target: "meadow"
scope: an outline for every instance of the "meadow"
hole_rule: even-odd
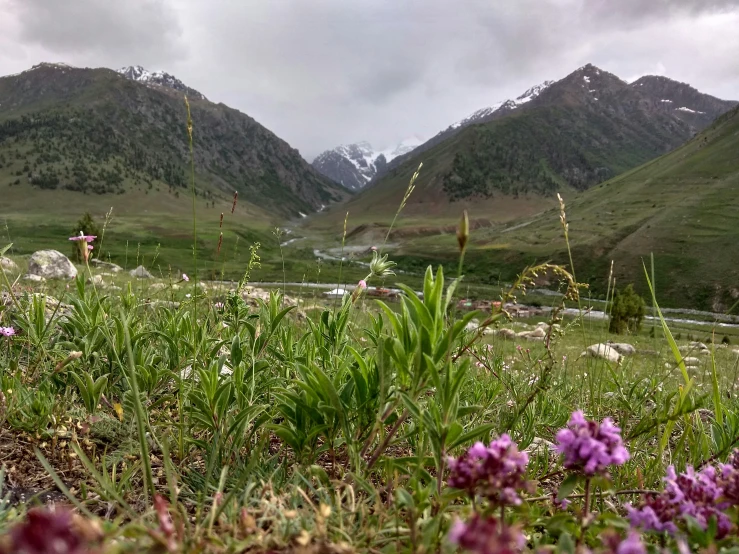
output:
[[[4,272],[0,319],[0,441],[2,452],[1,552],[452,552],[582,552],[733,551],[737,542],[739,463],[732,455],[739,438],[737,329],[707,323],[680,324],[673,334],[664,318],[644,322],[641,331],[627,336],[609,335],[607,322],[564,314],[564,308],[582,305],[587,293],[567,268],[546,265],[526,268],[508,289],[494,289],[502,300],[524,302],[542,273],[560,285],[561,296],[537,296],[549,310],[535,319],[513,320],[500,307],[478,312],[458,309],[458,299],[466,296],[463,256],[453,275],[429,267],[422,275],[393,274],[398,268],[377,250],[364,268],[336,263],[337,281],[357,284],[343,299],[326,299],[314,288],[276,286],[259,298],[249,286],[258,270],[258,250],[245,250],[239,281],[224,283],[182,274],[176,266],[148,281],[82,264],[76,281],[30,284]],[[610,340],[634,346],[634,352],[611,361],[583,354],[589,346]],[[365,286],[398,283],[405,289],[397,302],[372,300]]]

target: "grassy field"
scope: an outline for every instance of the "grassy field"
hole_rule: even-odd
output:
[[[39,289],[5,279],[0,314],[0,335],[0,434],[6,503],[0,505],[0,530],[16,529],[0,541],[14,552],[27,547],[24,537],[37,533],[66,546],[100,552],[402,552],[479,550],[472,538],[489,545],[506,543],[508,552],[582,549],[611,553],[634,542],[659,547],[721,550],[736,544],[736,507],[722,499],[731,493],[730,484],[720,480],[714,502],[681,482],[697,517],[695,521],[655,507],[670,531],[654,531],[626,508],[653,506],[669,466],[701,468],[703,483],[712,478],[707,469],[728,458],[739,441],[739,331],[689,323],[674,330],[676,354],[660,322],[646,322],[635,336],[610,336],[606,322],[558,315],[560,307],[579,302],[540,296],[550,314],[512,322],[502,313],[465,312],[454,307],[467,291],[430,272],[423,277],[391,276],[375,261],[368,284],[403,281],[424,289],[423,301],[410,294],[384,308],[359,290],[342,301],[324,299],[312,289],[291,286],[288,299],[254,300],[257,292],[227,284],[186,282],[181,279],[132,280],[124,274],[103,277],[103,285],[83,284],[92,271],[83,266],[77,283],[47,282]],[[629,453],[588,471],[584,459],[564,459],[551,448],[566,441],[561,432],[577,409],[597,423],[610,416],[621,429],[617,436]],[[492,442],[505,433],[528,455],[527,462],[500,440],[484,451],[493,466],[465,485],[461,479],[475,441]],[[609,340],[631,344],[635,352],[613,361],[582,355],[589,346]],[[51,502],[71,505],[75,515],[62,511],[28,511]],[[496,468],[497,458],[517,465],[513,474]]]

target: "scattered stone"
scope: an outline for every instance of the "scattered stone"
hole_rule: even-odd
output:
[[[144,266],[140,265],[135,270],[130,271],[130,275],[135,278],[144,279],[148,279],[153,278],[149,271],[144,268]]]
[[[149,289],[153,292],[157,292],[167,288],[168,285],[166,283],[158,282],[150,285]]]
[[[705,343],[695,341],[690,343],[690,347],[696,350],[708,350],[708,348]]]
[[[23,280],[35,282],[44,282],[47,280],[46,279],[38,275],[32,274],[27,274],[22,277]]]
[[[103,286],[104,284],[104,279],[102,275],[93,275],[93,276],[87,279],[87,283],[96,286]]]
[[[524,451],[530,455],[545,454],[549,454],[553,453],[556,447],[554,443],[545,439],[539,437],[535,437],[530,444]]]
[[[703,350],[700,350],[698,353],[699,355],[704,356],[709,356],[711,355],[711,351],[707,349]]]
[[[105,284],[103,285],[106,290],[115,291],[121,291],[122,289],[121,287],[116,285],[110,284]]]
[[[615,343],[609,342],[608,345],[609,346],[623,356],[630,356],[636,354],[636,349],[633,345],[626,343]]]
[[[687,366],[696,366],[700,365],[701,361],[699,358],[693,357],[684,357],[683,359],[683,363]]]
[[[95,266],[105,269],[113,273],[120,273],[124,269],[116,264],[96,259],[92,259],[90,263]]]
[[[43,250],[35,252],[29,260],[28,274],[37,275],[46,279],[74,279],[77,275],[77,269],[67,257],[55,250]]]
[[[0,257],[0,270],[10,273],[16,273],[20,271],[19,267],[14,261],[9,258],[5,257]]]
[[[496,330],[494,334],[497,336],[503,337],[506,340],[511,340],[515,339],[517,335],[515,331],[511,329],[504,328]]]
[[[607,344],[600,343],[589,346],[584,352],[581,353],[580,357],[592,357],[604,359],[613,363],[617,363],[620,361],[621,355],[613,348]]]

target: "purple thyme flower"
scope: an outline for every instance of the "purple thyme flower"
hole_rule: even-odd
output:
[[[705,530],[710,519],[715,518],[717,525],[717,537],[721,538],[728,534],[732,527],[731,521],[723,511],[732,504],[724,499],[724,491],[717,480],[715,467],[707,466],[697,473],[690,465],[682,474],[676,474],[674,467],[669,465],[665,479],[665,488],[659,495],[648,497],[640,508],[627,507],[632,526],[655,531],[666,531],[673,534],[677,531],[676,522],[688,516],[694,519]]]
[[[581,470],[587,475],[604,474],[609,465],[623,465],[630,457],[628,450],[623,445],[619,427],[615,426],[611,418],[606,418],[600,423],[584,419],[583,411],[576,411],[572,414],[567,428],[561,430],[556,434],[557,444],[556,448],[559,453],[564,455],[564,464],[566,468],[571,469]]]
[[[16,333],[15,329],[12,327],[0,327],[0,335],[7,337],[10,337],[15,335]]]
[[[603,554],[646,554],[647,551],[641,539],[641,535],[636,530],[630,530],[626,538],[622,539],[620,535],[616,532],[605,532],[601,538],[604,546]]]
[[[453,524],[448,536],[449,541],[458,545],[463,549],[479,554],[513,554],[522,552],[526,544],[526,539],[517,527],[501,525],[499,521],[492,517],[483,519],[479,514],[474,514],[467,524],[458,520]]]
[[[730,457],[727,464],[719,464],[720,475],[718,476],[717,481],[723,490],[723,498],[733,505],[739,505],[739,450],[735,450]]]
[[[31,554],[82,554],[87,552],[81,536],[74,528],[72,514],[66,511],[58,510],[54,512],[41,509],[33,509],[28,512],[25,520],[11,529],[9,534],[8,551],[0,544],[0,554],[18,553]]]
[[[482,442],[477,442],[465,453],[458,458],[449,458],[450,474],[448,480],[448,486],[466,490],[472,497],[479,493],[496,505],[519,505],[522,501],[517,491],[530,489],[530,484],[524,479],[529,458],[525,452],[519,452],[516,444],[511,441],[509,435],[505,434],[486,447]]]

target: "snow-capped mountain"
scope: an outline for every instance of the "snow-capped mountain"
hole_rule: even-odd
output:
[[[315,158],[312,163],[313,167],[324,175],[350,189],[357,190],[363,187],[379,174],[383,173],[387,164],[392,160],[415,149],[422,141],[414,137],[403,141],[392,147],[377,151],[366,141],[353,144],[339,146],[331,150],[327,150]]]
[[[554,81],[547,81],[532,87],[513,100],[510,99],[499,102],[488,107],[482,108],[476,111],[469,116],[449,126],[447,130],[438,133],[443,134],[448,130],[461,128],[469,125],[486,121],[491,119],[498,115],[502,115],[520,106],[529,102],[554,83]]]
[[[172,75],[163,71],[150,72],[141,66],[128,66],[122,68],[116,71],[128,79],[150,85],[154,85],[169,88],[186,94],[191,98],[206,100],[206,97],[201,93],[185,85],[183,82]]]

